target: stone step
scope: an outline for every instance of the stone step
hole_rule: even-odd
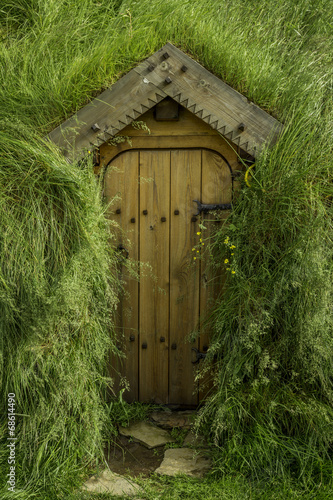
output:
[[[150,419],[157,425],[163,428],[167,429],[171,429],[177,427],[185,428],[190,429],[194,421],[195,416],[196,412],[192,410],[176,411],[170,411],[157,411],[150,414]]]
[[[123,427],[119,427],[119,433],[124,436],[133,438],[136,441],[141,443],[145,446],[150,449],[165,445],[165,444],[174,442],[175,441],[167,430],[158,427],[148,422],[136,422],[125,428]]]
[[[164,458],[160,466],[156,469],[155,473],[162,475],[175,476],[179,474],[184,474],[193,477],[202,477],[211,469],[211,460],[203,452],[199,452],[188,448],[177,448],[173,449],[167,449],[165,452]]]
[[[115,496],[128,497],[132,497],[139,494],[143,490],[134,482],[109,470],[104,470],[100,475],[96,476],[92,476],[83,486],[83,491],[88,491],[94,493],[107,493],[111,494]]]

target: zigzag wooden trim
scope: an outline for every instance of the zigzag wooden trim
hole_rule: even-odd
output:
[[[224,136],[232,142],[239,146],[241,137],[239,136],[233,139],[234,135],[238,135],[235,130],[231,130],[229,125],[226,124],[220,119],[215,115],[200,107],[200,103],[193,102],[192,98],[177,90],[174,95],[170,94],[170,97],[201,119],[211,126],[215,130],[217,130],[220,134]],[[251,154],[254,152],[249,149],[249,143],[244,141],[242,148]]]
[[[194,104],[193,104],[187,108],[188,110],[194,114],[195,114],[197,105],[195,102]]]
[[[226,139],[227,138],[231,140],[232,140],[233,135],[233,131],[231,131],[225,134]]]
[[[210,124],[211,119],[211,115],[210,114],[206,116],[201,117],[203,118],[201,119],[206,122],[208,124]]]
[[[155,93],[156,101],[156,103],[160,102],[162,100],[166,97],[165,95],[161,95],[157,93]]]
[[[137,118],[148,111],[167,96],[162,95],[157,92],[152,92],[153,95],[145,96],[143,102],[137,104],[136,108],[130,111],[128,111],[118,120],[116,124],[110,124],[108,127],[108,131],[110,128],[116,131],[113,134],[107,133],[112,136],[119,132]]]
[[[157,103],[157,101],[155,101],[150,98],[148,98],[148,103],[150,104],[151,102],[151,106],[149,107],[152,107],[156,105]]]
[[[219,133],[222,133],[220,134],[225,135],[226,127],[226,125],[223,125],[221,126],[217,129]]]
[[[135,115],[135,120],[139,115],[140,117],[141,113],[135,109],[134,108],[132,112],[135,113],[136,117]]]
[[[180,103],[181,101],[181,93],[180,93],[178,94],[177,94],[172,97],[176,102]]]

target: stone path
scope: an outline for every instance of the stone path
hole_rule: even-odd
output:
[[[155,473],[162,475],[174,476],[178,474],[183,474],[194,477],[202,477],[210,469],[211,463],[210,459],[202,454],[204,453],[188,448],[176,448],[174,449],[167,449],[164,455],[164,459],[160,467],[156,469]]]
[[[114,457],[107,456],[110,470],[106,470],[98,476],[93,476],[85,483],[84,490],[99,493],[106,492],[118,495],[134,496],[140,494],[140,488],[136,483],[121,474],[127,474],[131,476],[144,474],[149,475],[154,472],[160,475],[174,476],[178,474],[183,474],[193,477],[201,477],[208,472],[211,466],[211,461],[209,457],[209,448],[203,437],[195,435],[191,430],[195,413],[191,411],[167,411],[155,412],[150,415],[150,422],[134,422],[127,428],[119,427],[119,434],[118,441],[114,447]],[[176,428],[183,438],[176,439],[171,435],[171,431]],[[166,445],[167,449],[162,448]]]
[[[152,449],[175,441],[171,436],[169,432],[148,422],[139,422],[132,424],[128,428],[119,427],[119,433],[124,436],[129,437],[141,443],[149,449]]]
[[[136,484],[128,479],[124,477],[114,473],[108,470],[104,470],[98,477],[93,476],[83,485],[83,490],[96,493],[110,493],[116,496],[123,496],[125,495],[130,496],[134,496],[140,492],[140,487]]]

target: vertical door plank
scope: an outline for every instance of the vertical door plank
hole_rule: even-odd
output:
[[[169,334],[169,242],[170,220],[170,151],[140,151],[140,260],[141,264],[140,279],[140,312],[139,316],[140,336],[139,357],[140,361],[139,378],[139,399],[144,402],[168,403],[168,356]],[[147,262],[151,267],[151,272],[144,266]],[[161,218],[167,219],[163,223]],[[146,343],[146,348],[141,347]]]
[[[194,253],[192,249],[198,239],[198,222],[191,221],[196,206],[193,200],[200,199],[201,183],[201,150],[176,150],[171,152],[171,224],[170,247],[170,349],[169,372],[169,399],[171,404],[196,405],[198,401],[197,386],[194,381],[196,369],[192,362],[193,358],[192,347],[197,347],[197,342],[189,343],[189,335],[197,326],[199,315],[199,272],[198,261],[193,260]],[[174,210],[179,210],[179,215],[174,214]],[[172,348],[174,343],[177,349]]]
[[[202,253],[200,288],[200,334],[199,343],[200,351],[205,352],[209,344],[209,333],[208,329],[205,325],[205,321],[213,311],[216,305],[216,300],[220,292],[223,282],[223,270],[219,269],[214,269],[208,262],[207,248],[211,237],[216,229],[216,215],[207,213],[203,215],[203,225],[207,228],[202,231],[202,238],[205,244],[205,249]],[[231,173],[227,164],[220,155],[212,151],[202,150],[202,202],[207,204],[224,203],[231,203],[232,199],[232,182]],[[199,381],[199,402],[211,391],[213,373],[206,373],[204,377]],[[223,219],[231,212],[219,212],[219,217]],[[201,368],[204,368],[204,363],[202,362]]]
[[[108,203],[116,197],[109,211],[108,216],[119,225],[114,231],[115,239],[111,240],[111,244],[116,248],[121,244],[128,250],[131,259],[138,262],[138,241],[139,237],[138,210],[138,182],[139,152],[126,152],[114,159],[108,169],[105,177],[104,188],[104,194]],[[121,265],[122,258],[126,258],[126,251],[119,252],[119,274],[124,283],[125,293],[118,306],[116,321],[116,327],[118,336],[117,344],[126,357],[110,356],[109,372],[114,381],[114,392],[118,392],[122,385],[121,381],[124,375],[129,383],[129,391],[125,392],[123,397],[126,401],[130,402],[138,399],[138,296],[139,292],[138,281],[127,275],[125,267]],[[120,214],[115,212],[120,209]],[[134,218],[135,222],[130,221]]]

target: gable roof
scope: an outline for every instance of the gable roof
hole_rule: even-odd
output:
[[[98,147],[169,95],[172,98],[218,131],[229,140],[253,156],[261,149],[264,143],[274,143],[282,129],[281,123],[226,84],[169,42],[167,44],[133,69],[109,88],[50,133],[48,138],[61,148],[64,154],[69,157],[80,158],[90,149]]]

